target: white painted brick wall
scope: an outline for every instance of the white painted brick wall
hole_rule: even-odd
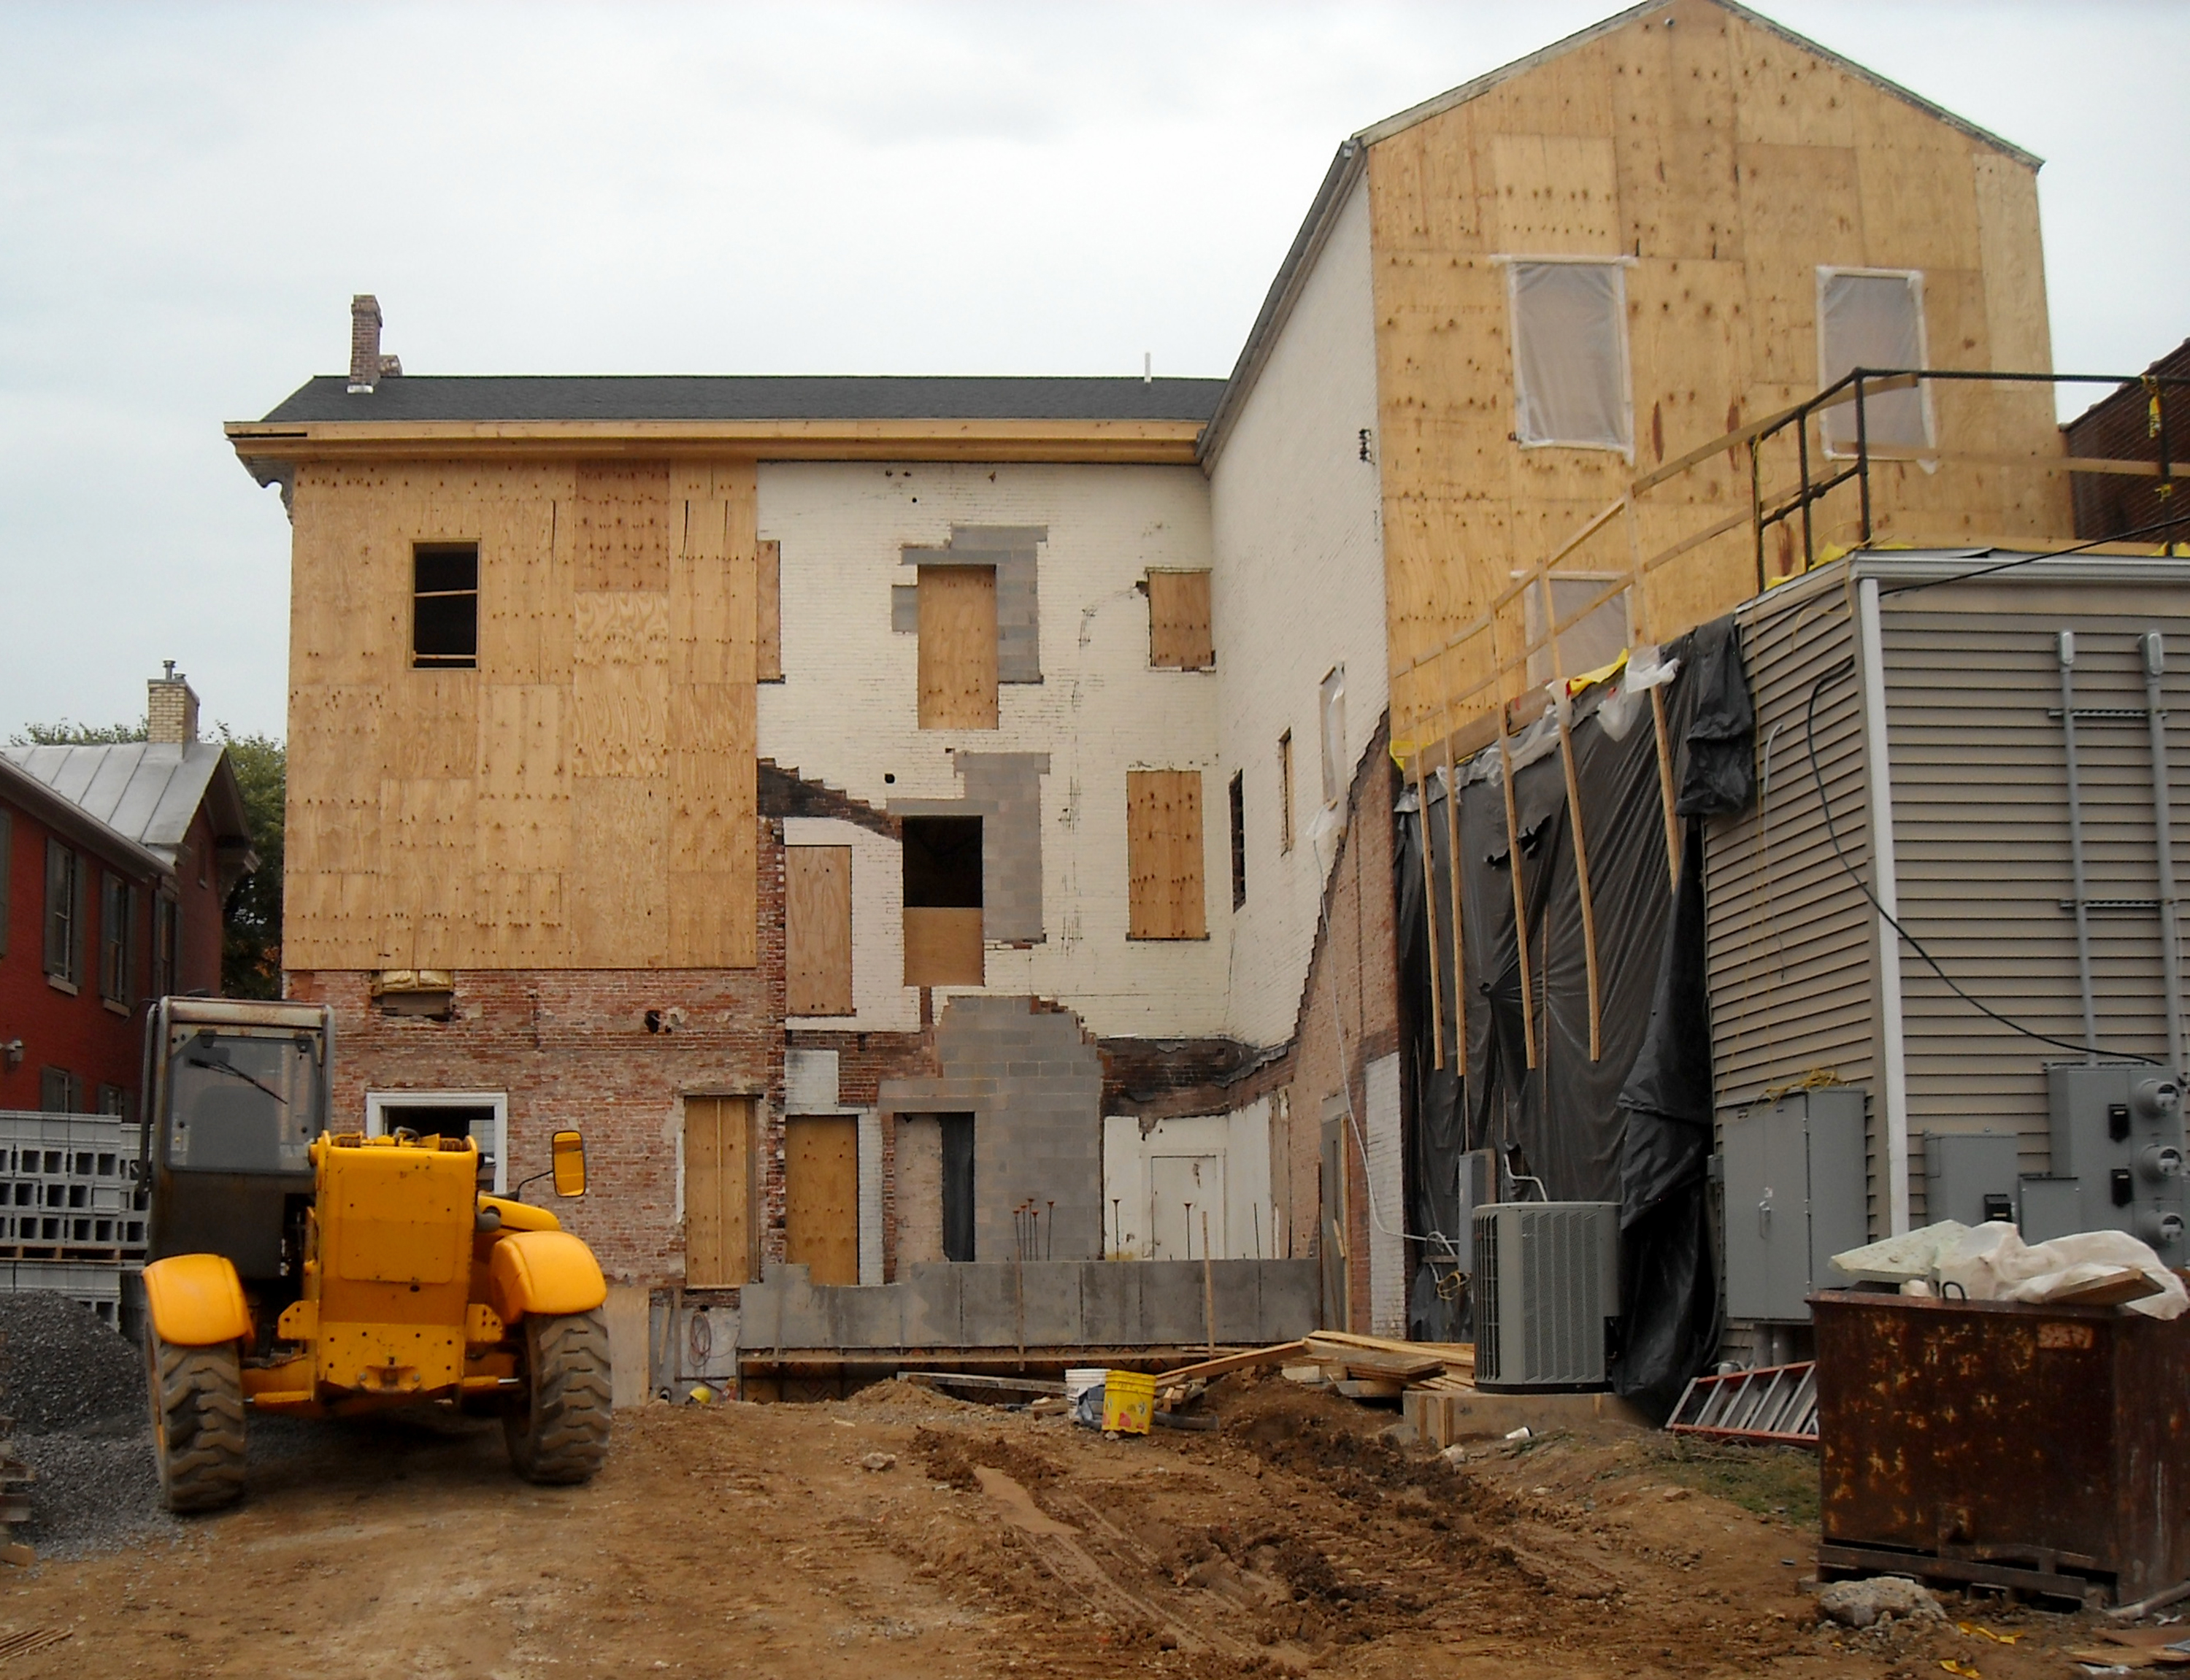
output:
[[[835,818],[790,817],[785,820],[786,846],[834,846],[851,848],[854,944],[852,1016],[791,1017],[787,1025],[835,1030],[911,1032],[918,1027],[917,992],[903,987],[902,861],[897,843],[859,824]]]
[[[1346,763],[1357,766],[1387,700],[1388,680],[1378,467],[1359,459],[1359,430],[1376,425],[1374,318],[1365,179],[1347,202],[1215,467],[1211,489],[1215,550],[1213,623],[1220,679],[1220,787],[1244,769],[1248,890],[1245,908],[1233,916],[1228,1031],[1260,1046],[1280,1043],[1291,1034],[1318,923],[1323,871],[1336,848],[1313,846],[1308,831],[1322,806],[1318,701],[1320,682],[1335,664],[1347,667]],[[1279,851],[1277,739],[1289,728],[1293,736],[1295,846],[1288,855]]]
[[[1157,1155],[1216,1156],[1223,1162],[1224,1211],[1209,1233],[1212,1259],[1274,1258],[1268,1099],[1262,1099],[1228,1114],[1185,1117],[1159,1121],[1144,1134],[1138,1117],[1108,1116],[1104,1123],[1105,1251],[1148,1259],[1150,1243],[1149,1159]],[[1197,1220],[1194,1253],[1201,1252]]]
[[[1052,767],[1042,781],[1045,944],[987,953],[988,990],[1058,998],[1099,1033],[1206,1034],[1223,1027],[1230,898],[1225,772],[1217,755],[1217,676],[1148,669],[1148,603],[1133,586],[1149,568],[1211,565],[1208,486],[1192,467],[781,463],[759,468],[759,535],[780,540],[784,682],[759,688],[760,754],[880,807],[894,799],[956,799],[964,794],[949,750],[1048,752]],[[921,731],[916,724],[916,636],[891,631],[890,586],[915,581],[900,548],[946,542],[953,523],[1048,527],[1038,563],[1042,683],[1001,685],[997,731]],[[1126,771],[1136,767],[1202,770],[1208,941],[1128,942],[1125,829]],[[855,1020],[827,1023],[865,1028],[910,1023],[917,994],[901,987],[902,950],[894,847],[880,885],[867,848],[854,839]]]

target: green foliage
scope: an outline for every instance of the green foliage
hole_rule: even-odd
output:
[[[52,723],[31,723],[9,738],[10,745],[80,745],[123,744],[146,741],[149,734],[148,722],[94,725],[80,723],[64,718]]]
[[[224,724],[217,727],[242,795],[252,844],[260,862],[256,872],[241,879],[229,897],[224,939],[222,988],[228,996],[275,998],[281,992],[287,751],[283,741],[264,734],[236,735]]]

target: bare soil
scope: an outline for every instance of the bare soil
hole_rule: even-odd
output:
[[[70,1636],[7,1662],[10,1676],[703,1675],[791,1680],[1273,1676],[1308,1670],[1367,1680],[1538,1676],[1938,1676],[1949,1660],[2000,1680],[2069,1672],[2063,1648],[2092,1642],[2092,1622],[1991,1602],[1949,1605],[1947,1622],[1824,1630],[1801,1583],[1813,1566],[1814,1467],[1797,1454],[1698,1450],[1619,1428],[1477,1450],[1461,1467],[1378,1438],[1395,1416],[1249,1373],[1223,1379],[1205,1402],[1223,1417],[1222,1432],[1109,1440],[1059,1420],[972,1406],[894,1383],[840,1404],[646,1408],[620,1416],[608,1469],[583,1489],[536,1489],[511,1478],[496,1428],[423,1417],[325,1426],[323,1444],[254,1460],[247,1502],[128,1552],[0,1572],[0,1639],[38,1628]],[[1959,1619],[2017,1642],[1958,1631]]]

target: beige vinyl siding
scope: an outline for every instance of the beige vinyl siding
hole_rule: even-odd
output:
[[[2069,600],[2056,587],[2000,581],[1881,594],[1901,919],[1960,985],[2000,1013],[2037,1031],[2074,1042],[2082,1038],[2073,915],[2061,905],[2072,893],[2057,633],[2076,631],[2076,707],[2135,709],[2130,720],[2079,722],[2078,742],[2088,891],[2092,897],[2152,899],[2157,893],[2151,767],[2139,635],[2158,628],[2170,642],[2164,696],[2178,721],[2170,733],[2170,778],[2178,873],[2190,824],[2190,769],[2181,744],[2190,721],[2190,593],[2179,587],[2081,585]],[[1921,1218],[1923,1132],[2016,1130],[2024,1173],[2045,1173],[2051,1163],[2045,1064],[2076,1053],[2028,1039],[1970,1008],[1911,950],[1902,962],[1914,1210]],[[2094,912],[2090,921],[2100,1045],[2109,1053],[2164,1057],[2166,1049],[2158,914],[2139,909]]]
[[[1826,1071],[1872,1095],[1866,1154],[1872,1230],[1884,1231],[1883,1139],[1873,1048],[1877,1010],[1874,921],[1864,897],[1833,856],[1807,752],[1805,712],[1811,689],[1821,676],[1850,657],[1855,642],[1843,591],[1791,587],[1752,602],[1739,615],[1756,714],[1759,793],[1748,812],[1705,823],[1705,877],[1715,1095],[1722,1116],[1762,1099],[1765,1092]],[[1849,864],[1869,878],[1869,812],[1859,680],[1853,673],[1828,687],[1817,707],[1818,759],[1832,803],[1832,817]]]

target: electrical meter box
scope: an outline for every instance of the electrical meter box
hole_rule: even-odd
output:
[[[2184,1131],[2180,1082],[2148,1062],[2058,1062],[2046,1066],[2052,1152],[2049,1199],[2062,1209],[2068,1193],[2057,1187],[2073,1180],[2078,1230],[2119,1230],[2145,1241],[2170,1266],[2184,1264]],[[2068,1232],[2025,1229],[2026,1240],[2040,1241]],[[2031,1200],[2028,1183],[2023,1187],[2026,1207]]]
[[[2012,1221],[2016,1219],[2018,1182],[2018,1140],[2014,1134],[1987,1132],[1974,1134],[1924,1134],[1926,1205],[1923,1224],[1950,1219],[1972,1226],[1994,1221]]]
[[[1864,1092],[1857,1089],[1829,1087],[1790,1094],[1777,1101],[1738,1111],[1723,1124],[1722,1143],[1727,1311],[1731,1318],[1765,1321],[1802,1321],[1810,1316],[1807,1297],[1814,1289],[1845,1282],[1830,1266],[1830,1256],[1867,1242]]]

